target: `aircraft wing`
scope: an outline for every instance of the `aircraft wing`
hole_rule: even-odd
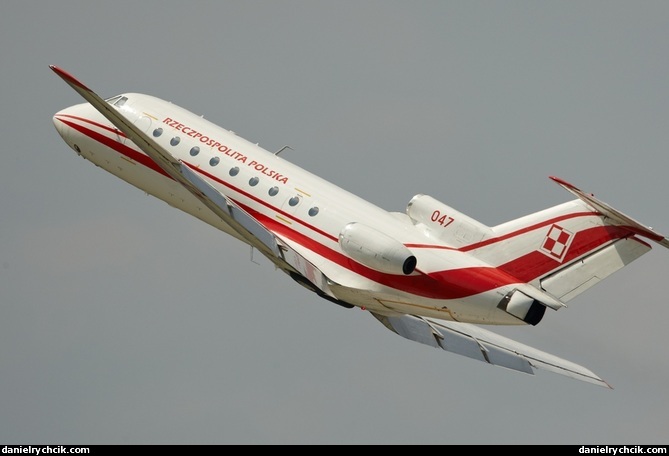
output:
[[[610,385],[587,368],[499,335],[474,325],[440,320],[436,321],[411,315],[386,315],[370,312],[390,330],[408,339],[491,364],[533,375],[535,367],[580,380],[613,389]]]
[[[262,251],[271,261],[288,273],[296,272],[310,284],[316,287],[316,292],[324,297],[335,299],[328,287],[330,281],[317,267],[280,238],[266,228],[262,224],[233,201],[221,193],[206,181],[198,176],[188,165],[181,163],[181,173],[186,180],[201,193],[198,197],[213,211],[243,236],[248,239],[250,244]]]
[[[173,179],[181,184],[232,228],[249,244],[257,249],[280,268],[289,274],[296,273],[301,277],[308,278],[308,282],[317,288],[319,293],[334,299],[328,288],[328,279],[309,261],[276,236],[236,203],[215,188],[184,163],[154,141],[119,111],[74,77],[58,67],[51,65],[51,69],[131,140]]]

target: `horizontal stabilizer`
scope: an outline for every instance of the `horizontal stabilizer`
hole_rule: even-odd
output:
[[[389,329],[405,338],[484,362],[529,374],[534,374],[533,369],[539,368],[597,385],[613,389],[610,385],[591,371],[584,367],[470,324],[446,321],[435,321],[411,315],[383,315],[370,312]]]
[[[620,239],[593,253],[542,278],[540,282],[542,289],[564,302],[568,302],[588,289],[599,283],[604,279],[646,253],[651,249],[650,245],[633,235],[632,237]]]
[[[591,206],[600,213],[614,220],[619,224],[624,225],[634,233],[652,240],[669,249],[669,239],[659,233],[655,232],[652,228],[644,225],[623,213],[596,198],[591,194],[587,194],[573,185],[555,176],[550,176],[551,179],[570,192]]]

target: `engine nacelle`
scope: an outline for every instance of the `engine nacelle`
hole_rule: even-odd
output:
[[[499,304],[498,307],[499,308],[531,325],[537,325],[542,319],[546,309],[545,305],[531,297],[517,290],[514,290],[506,295]]]
[[[415,224],[422,224],[427,230],[428,234],[457,247],[474,243],[492,235],[491,228],[464,214],[428,195],[420,194],[413,197],[407,206],[406,213]]]
[[[417,260],[410,250],[397,240],[375,229],[360,223],[353,222],[346,225],[339,234],[339,244],[343,251],[353,259],[362,264],[377,271],[393,274],[399,274],[410,275],[415,269]]]

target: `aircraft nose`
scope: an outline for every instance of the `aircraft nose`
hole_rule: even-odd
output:
[[[60,136],[67,142],[67,138],[69,131],[69,127],[64,121],[64,114],[65,110],[57,112],[54,116],[52,120],[55,127]]]
[[[72,125],[76,125],[77,120],[81,118],[81,109],[79,104],[75,106],[69,107],[62,110],[53,115],[52,121],[57,131],[65,142],[69,146],[79,154],[81,153],[78,146],[75,143],[78,137],[77,132],[73,129]]]

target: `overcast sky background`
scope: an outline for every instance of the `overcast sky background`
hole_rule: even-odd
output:
[[[3,2],[0,22],[2,163],[0,179],[0,444],[667,444],[669,440],[668,278],[669,252],[659,247],[556,312],[548,311],[539,326],[492,330],[588,367],[615,387],[610,390],[541,370],[531,377],[404,340],[361,311],[340,308],[303,289],[243,244],[145,194],[76,156],[59,137],[51,121],[54,112],[83,100],[47,67],[58,64],[105,97],[128,91],[149,93],[183,106],[272,151],[291,145],[281,156],[389,210],[403,211],[413,195],[424,192],[491,226],[573,198],[547,178],[556,174],[662,233],[669,234],[669,1],[191,1],[7,1]]]

